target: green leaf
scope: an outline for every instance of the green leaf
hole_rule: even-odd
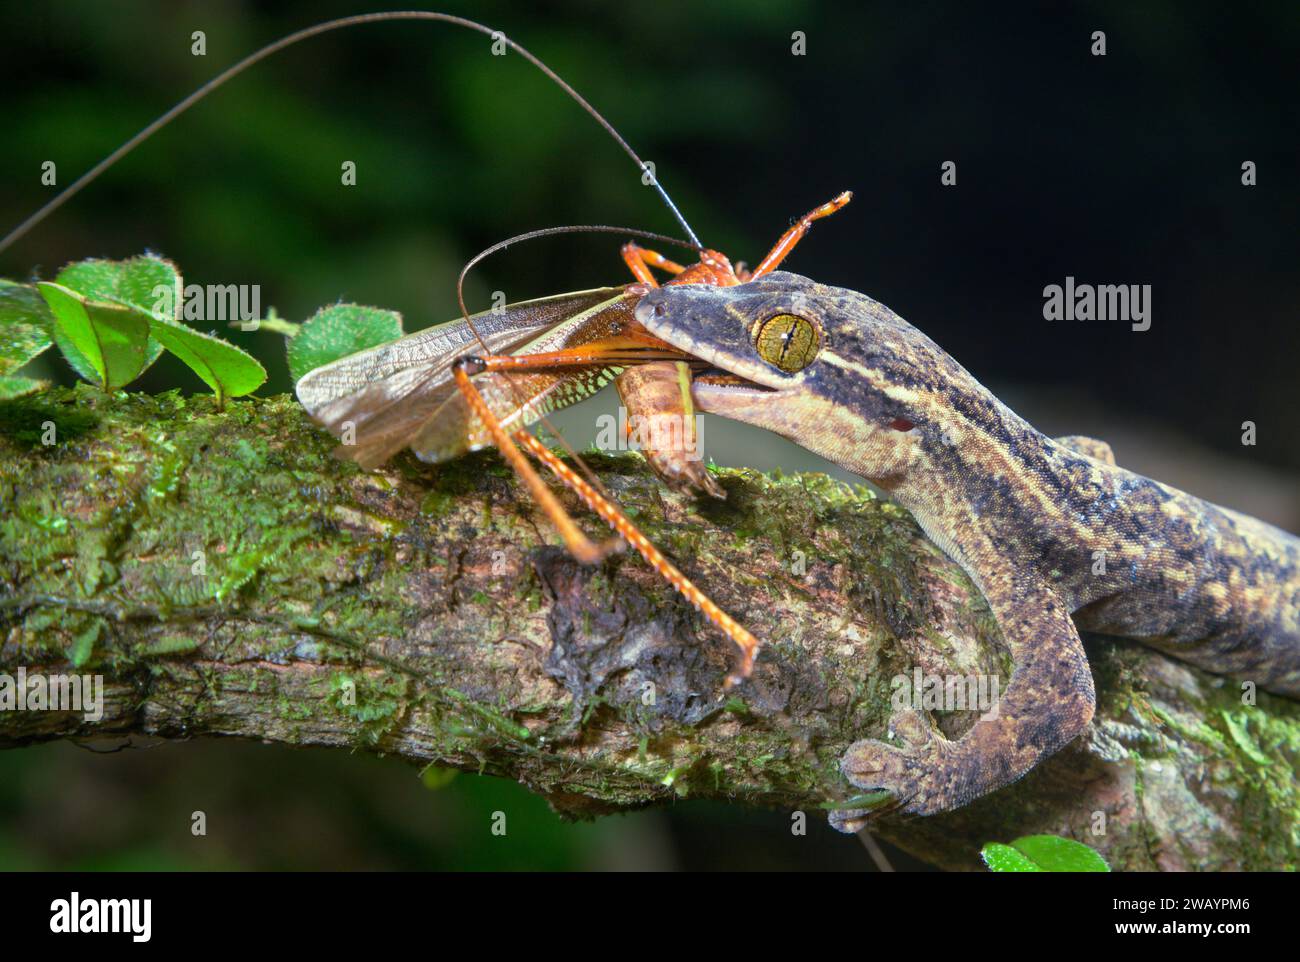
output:
[[[94,259],[77,262],[63,267],[54,281],[94,300],[118,303],[135,307],[145,314],[173,319],[179,318],[182,302],[183,283],[178,268],[171,262],[150,253],[121,261]],[[153,364],[163,349],[163,345],[151,336],[146,352],[145,369]]]
[[[981,855],[990,870],[996,872],[1039,872],[1043,870],[1031,860],[1013,848],[1002,843],[987,843],[981,851]]]
[[[35,286],[5,283],[0,286],[0,376],[9,375],[50,347],[52,342],[49,332],[54,317]]]
[[[69,265],[58,276],[59,283],[92,296],[131,307],[148,318],[149,346],[145,367],[165,348],[176,355],[213,389],[220,405],[228,398],[250,393],[267,380],[263,366],[244,351],[228,342],[197,331],[179,322],[183,304],[183,282],[179,271],[173,263],[157,256],[146,254],[123,261],[89,260]]]
[[[991,871],[1005,872],[1028,871],[1067,872],[1109,872],[1110,868],[1103,858],[1091,848],[1071,839],[1045,834],[1021,837],[1015,840],[1009,846],[998,843],[988,843],[980,852]]]
[[[56,283],[42,282],[37,286],[54,316],[53,334],[55,341],[78,373],[109,391],[118,389],[135,378],[145,367],[150,325],[148,319],[137,309],[121,305],[90,300],[75,291]]]
[[[180,271],[171,261],[147,253],[122,261],[91,259],[66,265],[55,278],[55,282],[74,290],[89,298],[102,301],[114,301],[137,307],[145,312],[175,319],[179,316],[182,290]]]
[[[227,398],[249,394],[265,382],[267,376],[264,367],[250,355],[230,343],[194,330],[177,322],[154,317],[148,325],[154,337],[195,372],[214,391],[221,406]]]
[[[351,304],[340,304],[321,309],[304,323],[288,345],[288,364],[295,383],[310,371],[343,357],[402,337],[402,317],[397,312]]]

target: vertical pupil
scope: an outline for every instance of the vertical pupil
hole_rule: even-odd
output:
[[[754,336],[754,346],[764,361],[791,374],[808,366],[818,350],[818,334],[812,323],[795,315],[775,315],[765,320]]]
[[[788,373],[793,373],[805,368],[817,352],[818,338],[816,330],[810,322],[799,316],[787,314],[778,314],[763,322],[755,337],[755,347],[763,360]]]

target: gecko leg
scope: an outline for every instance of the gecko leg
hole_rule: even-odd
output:
[[[848,833],[859,830],[869,818],[892,809],[923,816],[955,808],[1019,778],[1042,759],[1079,735],[1092,718],[1094,707],[1093,681],[1081,642],[1064,604],[1046,584],[1007,574],[981,579],[984,593],[999,622],[1015,664],[1009,684],[993,707],[961,738],[952,742],[933,729],[924,713],[909,706],[894,712],[888,731],[901,745],[871,739],[853,743],[841,760],[842,772],[855,787],[868,791],[885,790],[892,796],[888,805],[878,809],[836,811],[830,816],[833,826]]]

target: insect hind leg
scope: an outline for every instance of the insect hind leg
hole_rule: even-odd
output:
[[[741,655],[740,664],[726,680],[729,689],[750,676],[760,643],[756,637],[724,611],[667,559],[619,508],[526,430],[509,435],[472,381],[470,376],[498,369],[540,367],[575,363],[572,352],[557,352],[549,355],[495,356],[464,356],[452,364],[453,378],[474,414],[483,422],[499,451],[508,461],[560,533],[568,549],[580,563],[595,564],[625,543],[631,544],[653,569],[739,647]],[[520,444],[545,465],[621,537],[599,546],[586,537],[522,452]]]
[[[469,356],[458,360],[453,366],[453,376],[458,387],[472,411],[484,424],[498,449],[524,483],[533,497],[554,524],[572,555],[582,564],[595,564],[622,547],[618,539],[600,544],[593,543],[578,527],[576,523],[510,437],[470,379],[472,373],[481,373],[488,368],[484,358]]]

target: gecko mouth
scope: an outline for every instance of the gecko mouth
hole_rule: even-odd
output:
[[[708,366],[694,375],[693,384],[711,389],[727,389],[732,388],[767,393],[776,393],[776,389],[763,386],[740,376],[713,366]]]
[[[736,405],[764,398],[768,398],[779,393],[777,389],[766,387],[739,376],[714,367],[707,367],[692,378],[692,396],[700,412],[726,415],[734,410]]]
[[[659,302],[669,291],[674,300],[679,300],[689,292],[689,285],[676,288],[655,290],[644,296],[635,309],[635,319],[653,336],[690,356],[693,370],[692,393],[698,408],[704,412],[736,416],[739,411],[780,394],[787,385],[781,383],[770,385],[761,382],[768,380],[758,363],[735,358],[723,348],[712,344],[705,338],[697,336],[704,326],[691,323],[690,317],[675,320],[666,306]],[[734,368],[738,368],[760,379],[756,380],[735,373]],[[708,292],[711,296],[717,289],[709,288]]]

